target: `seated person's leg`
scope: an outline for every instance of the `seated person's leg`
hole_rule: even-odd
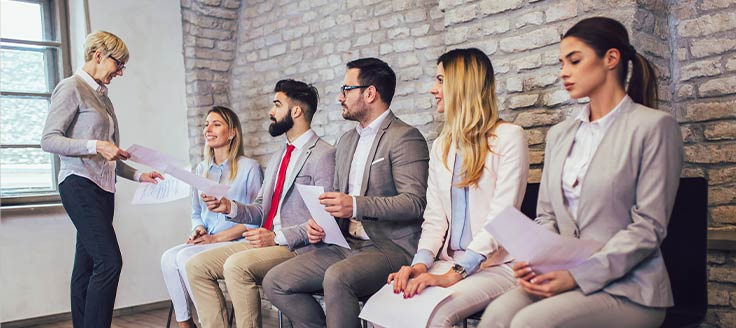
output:
[[[274,267],[267,273],[262,285],[267,298],[291,320],[296,328],[307,327],[324,327],[326,323],[324,313],[318,302],[312,297],[312,293],[323,289],[323,279],[326,271],[333,264],[345,258],[348,250],[340,247],[330,245],[297,256]]]
[[[275,266],[295,256],[286,246],[273,246],[271,247],[255,248],[239,252],[230,256],[225,262],[223,270],[227,288],[234,306],[236,322],[238,327],[261,327],[261,299],[258,287],[269,270]]]
[[[161,258],[161,267],[166,287],[174,308],[175,316],[177,322],[185,322],[191,319],[191,313],[188,304],[188,294],[183,280],[180,274],[176,259],[180,250],[188,246],[189,245],[183,244],[172,247],[164,252]]]
[[[227,325],[227,311],[225,299],[217,281],[219,279],[223,279],[223,267],[226,260],[229,256],[238,252],[252,248],[247,242],[233,242],[226,245],[200,253],[190,258],[186,265],[187,278],[189,282],[191,294],[198,313],[200,322],[206,327],[218,327]]]

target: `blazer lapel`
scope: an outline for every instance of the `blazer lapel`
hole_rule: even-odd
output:
[[[347,145],[347,151],[348,153],[342,163],[335,163],[340,166],[336,168],[337,172],[341,172],[345,174],[339,174],[339,185],[341,189],[339,191],[347,193],[349,189],[349,174],[352,160],[354,156],[359,138],[357,132],[353,128],[345,138],[347,139],[344,141]]]
[[[558,215],[558,221],[565,221],[575,227],[577,227],[577,223],[572,217],[564,204],[564,196],[562,192],[562,171],[568,154],[573,144],[575,135],[579,127],[577,120],[572,123],[575,127],[564,129],[568,132],[561,139],[558,151],[553,151],[550,163],[550,178],[548,191],[550,195],[550,199]],[[558,229],[560,229],[560,234],[565,235],[572,235],[571,231],[563,231],[568,225],[558,223]]]
[[[296,177],[299,173],[303,167],[311,153],[317,142],[319,138],[315,133],[310,139],[305,146],[307,147],[300,155],[296,162],[292,172],[291,176],[286,177],[287,179],[284,185],[284,190],[290,190],[293,184]]]
[[[262,202],[264,213],[268,212],[270,208],[278,172],[279,165],[284,152],[286,147],[283,143],[276,154],[273,155],[266,169],[266,176],[264,181],[262,197]]]
[[[368,185],[368,181],[372,165],[371,164],[375,157],[377,149],[382,137],[384,136],[391,123],[396,117],[390,111],[382,123],[380,129],[377,133],[370,150],[366,163],[362,179],[360,195],[365,195]]]

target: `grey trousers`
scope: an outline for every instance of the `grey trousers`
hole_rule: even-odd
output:
[[[577,289],[544,299],[528,294],[520,288],[516,287],[498,298],[490,304],[482,316],[479,328],[502,327],[602,327],[659,327],[663,321],[666,312],[665,308],[646,307],[632,302],[622,297],[611,295],[602,291],[588,295]]]
[[[263,281],[263,289],[268,299],[288,317],[297,328],[316,327],[342,328],[360,327],[359,312],[359,299],[371,295],[380,289],[386,282],[388,274],[396,271],[407,261],[397,256],[390,259],[376,248],[372,241],[358,241],[348,239],[352,250],[333,245],[326,246],[296,257],[278,265],[270,270]],[[324,290],[325,312],[311,295],[318,290]]]

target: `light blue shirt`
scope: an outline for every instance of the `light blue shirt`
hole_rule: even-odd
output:
[[[485,256],[466,248],[472,240],[472,233],[470,225],[468,211],[468,187],[460,188],[455,186],[462,180],[462,171],[461,173],[463,159],[462,154],[456,153],[455,162],[453,172],[453,185],[451,189],[451,218],[450,223],[452,226],[450,240],[449,249],[455,252],[461,252],[462,255],[454,259],[456,263],[464,267],[468,275],[474,273],[485,259]],[[413,260],[412,265],[419,263],[425,264],[429,268],[434,261],[435,255],[430,250],[424,249],[419,249]]]
[[[242,156],[238,160],[238,168],[236,177],[231,182],[229,178],[230,170],[228,159],[219,165],[214,164],[214,160],[207,168],[207,161],[200,162],[195,171],[195,174],[220,183],[232,186],[225,197],[245,204],[249,204],[253,202],[257,196],[263,180],[262,172],[258,161]],[[192,229],[199,225],[205,226],[209,234],[214,234],[231,228],[239,224],[229,221],[227,221],[224,214],[209,211],[200,196],[200,192],[195,187],[192,197]],[[244,225],[249,228],[258,228],[258,225]],[[203,174],[206,169],[208,174]]]

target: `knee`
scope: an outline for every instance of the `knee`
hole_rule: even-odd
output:
[[[224,264],[223,269],[223,274],[226,281],[243,281],[255,283],[256,281],[255,277],[249,267],[251,261],[246,257],[233,255],[233,256],[228,257]]]
[[[104,258],[100,261],[99,265],[95,265],[95,271],[98,271],[102,273],[119,276],[122,269],[123,264],[122,257],[118,255],[119,256],[108,256]]]
[[[500,328],[509,327],[513,318],[514,318],[514,314],[503,306],[499,306],[498,304],[491,303],[486,309],[483,314],[479,323],[478,328]]]
[[[206,276],[208,271],[208,267],[206,257],[202,256],[196,256],[196,255],[187,259],[184,265],[186,272],[187,278],[191,279],[199,277]]]
[[[323,283],[323,287],[326,293],[329,290],[351,290],[349,281],[351,281],[349,272],[340,268],[342,267],[338,265],[334,265],[330,267],[325,271]]]
[[[528,308],[524,308],[511,318],[510,323],[506,326],[516,328],[546,327],[556,327],[557,325],[548,318],[540,313],[533,311]]]

